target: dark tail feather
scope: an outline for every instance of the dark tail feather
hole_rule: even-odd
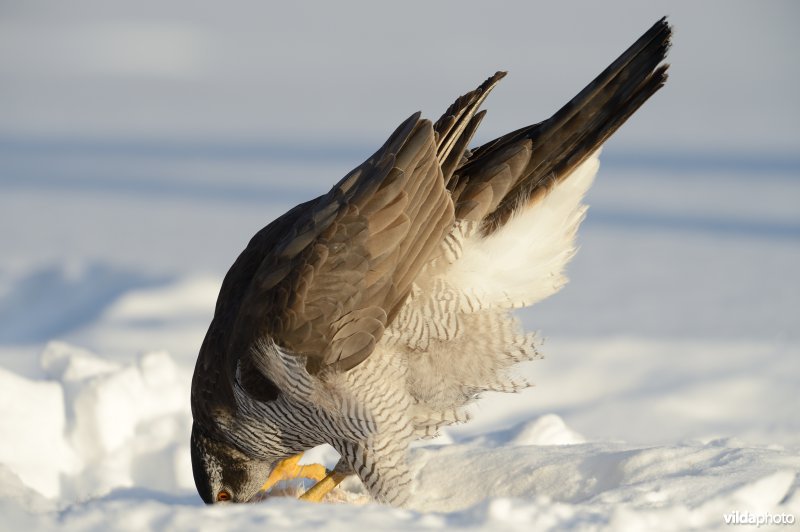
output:
[[[465,165],[455,171],[453,190],[458,191],[456,216],[459,216],[459,204],[470,210],[478,197],[484,202],[490,195],[482,194],[490,184],[498,166],[516,157],[514,166],[520,168],[500,198],[495,193],[490,205],[484,205],[482,227],[483,234],[489,234],[505,223],[516,208],[537,198],[570,173],[593,153],[649,98],[665,84],[668,65],[662,63],[670,46],[671,28],[663,17],[574,98],[546,121],[515,131],[488,143],[474,151]],[[525,165],[519,165],[520,150],[529,150],[530,156]]]

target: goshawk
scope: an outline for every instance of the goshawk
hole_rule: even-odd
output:
[[[512,312],[557,292],[566,281],[562,271],[574,253],[574,236],[586,210],[581,201],[596,172],[599,147],[667,80],[665,58],[672,30],[663,18],[551,118],[504,135],[471,150],[468,146],[485,113],[477,109],[505,73],[498,72],[473,91],[458,98],[435,124],[416,113],[402,123],[376,153],[337,183],[328,193],[291,209],[255,235],[227,273],[194,372],[191,394],[192,417],[191,454],[196,486],[205,503],[249,501],[280,468],[298,470],[296,455],[323,443],[331,444],[342,457],[334,472],[310,475],[320,481],[305,497],[315,501],[348,474],[357,474],[374,500],[400,506],[408,502],[413,486],[406,455],[412,440],[434,436],[441,427],[467,420],[465,407],[485,391],[516,392],[528,384],[509,373],[515,364],[538,357],[534,335],[524,332]]]

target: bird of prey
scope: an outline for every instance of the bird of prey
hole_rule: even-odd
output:
[[[320,481],[302,498],[317,500],[350,473],[358,476],[374,500],[398,506],[406,505],[413,491],[406,453],[412,440],[434,436],[440,428],[468,419],[464,408],[485,391],[517,392],[528,384],[510,373],[515,364],[538,357],[535,335],[524,332],[512,312],[556,293],[566,281],[562,271],[574,253],[574,236],[587,208],[580,203],[598,168],[597,154],[602,144],[665,83],[671,28],[662,18],[583,90],[547,120],[516,130],[471,150],[468,146],[485,113],[478,108],[505,73],[498,72],[476,89],[458,98],[435,124],[416,113],[402,123],[379,150],[320,197],[298,205],[259,231],[227,272],[219,294],[214,316],[197,358],[191,392],[193,423],[190,448],[196,488],[205,503],[249,501],[264,485],[307,470],[297,464],[300,453],[327,442],[342,456],[333,472],[311,471],[310,477]]]

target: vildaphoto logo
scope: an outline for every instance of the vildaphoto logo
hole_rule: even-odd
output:
[[[726,525],[747,525],[759,527],[763,525],[793,525],[795,522],[795,515],[787,513],[774,514],[767,512],[761,513],[757,513],[746,511],[734,511],[723,514],[723,518]]]

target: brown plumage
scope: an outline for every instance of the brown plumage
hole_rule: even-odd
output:
[[[663,18],[574,98],[547,120],[509,133],[471,151],[467,148],[486,111],[477,112],[485,97],[506,73],[499,72],[457,100],[434,125],[416,113],[402,123],[375,154],[336,184],[328,193],[294,208],[257,233],[225,276],[211,325],[199,353],[192,385],[193,461],[199,491],[209,503],[217,473],[224,480],[228,467],[241,471],[249,461],[266,464],[252,471],[268,470],[274,460],[326,441],[335,446],[377,499],[403,504],[408,490],[386,484],[408,484],[399,454],[412,436],[461,418],[446,413],[441,397],[457,397],[446,406],[456,411],[481,389],[505,389],[499,376],[495,383],[474,383],[457,393],[429,393],[419,387],[422,377],[411,367],[416,357],[436,357],[431,342],[421,343],[415,327],[438,329],[433,316],[456,324],[428,337],[440,342],[469,340],[459,322],[475,318],[475,329],[501,332],[518,352],[492,366],[492,374],[535,354],[528,336],[521,333],[506,312],[484,306],[470,290],[447,281],[446,269],[458,259],[458,248],[470,238],[488,241],[519,212],[532,208],[588,159],[665,81],[667,65],[661,65],[669,45],[670,29]],[[391,434],[400,444],[390,460],[382,455],[375,442]],[[377,394],[360,389],[385,387],[385,396],[396,395],[392,405],[382,404]],[[381,460],[392,463],[401,476],[379,475]],[[399,409],[391,427],[381,414],[391,408]],[[394,370],[395,380],[409,379],[407,384],[381,382]],[[305,427],[280,417],[304,417]],[[512,348],[500,346],[490,358]]]

